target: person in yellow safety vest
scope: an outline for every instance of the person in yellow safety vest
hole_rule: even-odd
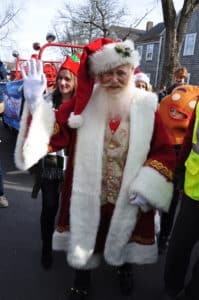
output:
[[[186,134],[179,158],[177,170],[177,177],[182,181],[182,174],[185,173],[184,184],[184,193],[180,209],[173,230],[167,253],[164,276],[166,291],[173,299],[184,300],[188,299],[193,300],[199,299],[198,287],[199,283],[199,256],[193,266],[191,279],[185,284],[185,279],[188,269],[192,251],[194,247],[199,240],[199,106],[198,102],[196,108],[192,116],[189,127]],[[184,167],[184,172],[182,171]]]

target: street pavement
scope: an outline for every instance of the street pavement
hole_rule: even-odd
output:
[[[9,208],[0,208],[0,300],[67,300],[66,291],[71,285],[73,277],[73,270],[66,264],[65,253],[61,252],[54,253],[54,261],[52,270],[48,271],[43,270],[40,264],[40,255],[41,247],[39,222],[41,207],[41,200],[40,196],[36,199],[31,199],[31,193],[32,179],[30,173],[17,170],[14,164],[14,151],[16,139],[16,133],[5,128],[0,120],[0,157],[4,173],[5,193],[9,201]],[[100,268],[93,271],[92,278],[92,300],[120,300],[124,299],[139,300],[165,300],[163,281],[164,256],[161,256],[156,264],[150,265],[134,266],[134,291],[131,297],[125,297],[121,295],[115,269],[103,263]]]

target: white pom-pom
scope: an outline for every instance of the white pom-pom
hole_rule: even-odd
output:
[[[68,125],[72,128],[77,128],[81,127],[83,123],[83,119],[81,115],[76,115],[72,112],[70,115],[69,119],[68,120]]]

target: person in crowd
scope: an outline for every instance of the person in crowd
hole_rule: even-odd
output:
[[[40,219],[41,229],[42,248],[41,261],[42,266],[47,270],[52,267],[52,237],[54,230],[55,222],[55,218],[58,210],[60,190],[63,179],[64,171],[66,160],[66,148],[56,152],[52,152],[48,154],[42,159],[35,166],[30,169],[30,172],[35,175],[35,182],[33,188],[32,197],[36,198],[40,188],[41,188],[42,198],[42,207]],[[79,66],[79,58],[75,55],[72,56],[68,56],[60,68],[56,77],[56,89],[52,92],[46,92],[45,99],[56,111],[60,105],[72,98],[75,92],[77,84],[77,74]]]
[[[198,182],[199,166],[199,128],[198,124],[199,120],[199,106],[198,102],[192,116],[179,156],[177,166],[177,176],[179,184],[184,190],[184,192],[180,208],[171,236],[167,253],[165,265],[165,269],[164,276],[166,293],[173,299],[184,300],[198,300],[199,270],[199,259],[197,258],[193,266],[192,275],[188,282],[185,280],[187,273],[193,248],[199,240],[199,217],[198,219],[199,211],[199,186]]]
[[[1,164],[1,161],[0,164],[0,208],[3,208],[8,207],[8,201],[4,194],[4,189],[3,176],[3,172]],[[1,96],[1,92],[0,94],[0,114],[2,114],[4,110],[4,105],[3,98]],[[1,139],[0,142],[1,144]]]
[[[7,78],[7,72],[3,62],[0,60],[0,81],[5,81]]]
[[[43,97],[46,81],[39,62],[31,61],[28,76],[23,71],[25,103],[27,110],[22,116],[23,124],[20,129],[15,151],[15,162],[19,169],[27,169],[49,151],[54,151],[68,146],[69,152],[62,194],[62,200],[58,222],[58,227],[65,232],[63,240],[53,248],[66,251],[68,264],[76,271],[73,286],[69,291],[69,299],[84,299],[88,296],[91,277],[91,270],[98,266],[102,255],[107,263],[116,267],[122,294],[129,295],[133,290],[132,263],[143,264],[157,262],[157,248],[154,225],[154,208],[167,211],[169,207],[173,189],[173,173],[175,166],[175,154],[165,131],[157,110],[157,96],[150,92],[135,88],[133,83],[134,77],[132,71],[139,63],[139,53],[135,50],[133,41],[128,40],[120,42],[105,38],[99,38],[85,46],[81,58],[75,97],[60,106],[57,112],[52,112]],[[35,138],[38,127],[40,135]]]
[[[190,85],[180,85],[174,89],[170,94],[163,98],[160,104],[159,108],[159,112],[165,127],[175,150],[177,156],[178,156],[182,144],[193,112],[199,95],[199,87]],[[168,212],[161,212],[161,221],[159,237],[158,239],[159,251],[160,254],[164,252],[168,245],[168,241],[172,227],[175,215],[176,209],[181,193],[179,189],[176,181],[174,181],[174,192],[172,200],[171,205]]]
[[[8,207],[8,201],[5,195],[4,196],[4,191],[3,176],[3,172],[2,167],[0,162],[0,208],[4,208]]]
[[[152,86],[151,86],[149,77],[144,73],[143,72],[139,72],[134,75],[135,77],[135,83],[136,87],[147,90],[148,91],[152,91]]]
[[[186,67],[179,67],[174,73],[175,83],[171,85],[171,86],[167,88],[165,87],[163,91],[160,93],[159,94],[159,101],[160,103],[161,99],[165,97],[165,96],[170,94],[174,88],[178,87],[180,85],[184,85],[186,80],[188,76],[188,72]]]

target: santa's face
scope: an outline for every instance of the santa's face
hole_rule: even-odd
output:
[[[132,73],[132,66],[130,65],[123,65],[116,67],[106,72],[99,76],[99,80],[102,86],[108,91],[112,93],[116,93],[121,91],[124,87],[126,87],[128,83]]]

